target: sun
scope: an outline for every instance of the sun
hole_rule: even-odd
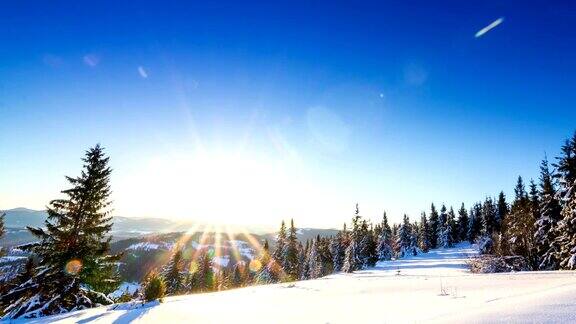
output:
[[[249,222],[260,223],[263,213],[279,211],[286,203],[286,199],[292,199],[302,188],[299,175],[295,173],[285,161],[274,159],[262,154],[233,153],[220,151],[185,154],[176,154],[168,156],[158,156],[150,159],[139,168],[131,172],[130,176],[119,185],[118,195],[122,195],[123,209],[129,209],[135,214],[141,216],[187,218],[215,223],[236,224]]]

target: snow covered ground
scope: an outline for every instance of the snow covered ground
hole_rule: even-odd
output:
[[[475,323],[576,322],[576,272],[570,271],[556,272],[535,272],[492,274],[471,274],[466,269],[465,260],[476,252],[470,245],[461,245],[451,249],[439,250],[398,261],[382,262],[375,268],[350,274],[337,274],[316,280],[246,288],[214,293],[191,295],[166,298],[162,304],[154,303],[145,305],[123,304],[92,309],[40,319],[32,322],[123,323],[131,322],[148,323],[174,323],[178,322],[217,323],[386,323],[442,322]]]

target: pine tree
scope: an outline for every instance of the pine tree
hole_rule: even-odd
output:
[[[509,214],[505,223],[507,243],[509,244],[509,249],[511,254],[525,257],[527,261],[531,264],[535,263],[534,254],[534,250],[533,240],[535,220],[533,216],[530,199],[526,192],[522,178],[518,177],[517,184],[515,188],[515,199],[513,203]]]
[[[112,302],[104,293],[112,292],[117,286],[114,263],[121,256],[108,254],[111,237],[106,237],[112,226],[109,213],[110,179],[111,170],[108,166],[109,158],[105,157],[102,147],[97,145],[87,151],[84,160],[84,168],[80,176],[75,178],[66,177],[72,188],[62,191],[67,198],[52,200],[47,210],[48,218],[45,223],[46,229],[28,227],[29,231],[38,238],[39,242],[22,247],[37,255],[39,262],[36,274],[33,278],[4,294],[0,298],[0,305],[6,318],[29,318],[93,307],[99,304],[108,304]]]
[[[418,241],[418,246],[421,251],[425,253],[429,251],[430,247],[429,234],[430,231],[428,221],[425,212],[422,212],[421,216],[421,220],[419,225],[419,229],[418,234],[419,232]]]
[[[412,254],[412,240],[411,225],[408,216],[404,214],[402,223],[398,231],[398,239],[397,244],[399,248],[399,252],[398,254],[400,258],[410,254]]]
[[[561,219],[561,205],[556,197],[557,189],[552,174],[549,168],[546,156],[540,167],[540,217],[536,222],[536,232],[534,237],[536,248],[536,252],[539,259],[538,269],[543,270],[554,270],[559,268],[559,260],[555,257],[559,251],[554,250],[555,246],[552,244],[558,236],[558,223]]]
[[[506,216],[509,212],[509,207],[506,201],[506,197],[503,191],[502,190],[499,194],[497,204],[497,213],[495,230],[499,232],[502,232],[502,224],[504,223]]]
[[[183,278],[182,274],[183,266],[182,250],[176,248],[176,249],[170,261],[163,272],[163,276],[166,287],[166,294],[173,295],[181,293],[183,288]]]
[[[491,197],[486,197],[486,198],[482,207],[482,234],[486,236],[491,236],[496,229],[496,215],[497,211],[493,201]]]
[[[430,231],[429,240],[431,245],[430,248],[433,249],[437,247],[438,237],[438,227],[439,225],[438,220],[439,216],[435,206],[432,202],[431,207],[431,211],[429,219],[429,223]]]
[[[457,233],[458,241],[462,242],[467,240],[468,238],[469,226],[469,220],[468,213],[465,207],[464,203],[462,203],[460,208],[458,212],[458,228]]]
[[[282,221],[280,230],[278,233],[276,241],[276,246],[273,255],[272,255],[278,264],[282,266],[284,263],[285,250],[287,242],[286,228],[285,223],[286,222]]]
[[[0,238],[2,238],[5,234],[5,213],[0,211]]]
[[[381,225],[381,229],[377,244],[377,254],[378,260],[383,261],[389,260],[393,257],[392,238],[392,231],[388,223],[387,216],[384,211],[383,219]]]
[[[330,250],[332,255],[332,259],[333,269],[335,273],[341,271],[344,261],[345,251],[343,241],[343,236],[342,232],[340,232],[330,240]]]
[[[450,240],[451,244],[456,243],[458,240],[459,235],[458,226],[455,213],[452,207],[450,207],[450,209],[448,213],[448,223],[450,234]]]
[[[344,265],[343,263],[342,271],[347,273],[351,273],[359,269],[359,264],[358,259],[355,252],[357,248],[356,247],[356,243],[353,238],[349,244],[345,252]]]
[[[482,205],[480,202],[476,202],[472,208],[470,208],[469,216],[468,242],[473,243],[480,237],[482,230]]]
[[[255,283],[260,284],[264,284],[275,283],[280,281],[282,277],[282,271],[281,267],[278,263],[270,254],[269,249],[269,245],[266,239],[257,261],[252,262],[258,265],[250,268],[256,268],[256,274],[254,279]]]
[[[451,231],[450,230],[449,221],[446,206],[442,205],[440,213],[438,219],[437,247],[444,248],[451,247],[452,243],[450,236]]]
[[[552,253],[554,258],[560,261],[560,268],[565,269],[576,269],[576,172],[576,131],[571,140],[567,140],[565,144],[562,148],[562,156],[558,160],[555,166],[557,170],[557,176],[559,184],[559,190],[557,195],[562,207],[561,216],[562,218],[558,225],[557,231],[558,235],[553,244]]]
[[[284,252],[282,258],[282,266],[286,274],[290,280],[298,280],[299,276],[298,253],[298,241],[295,228],[293,219],[292,218],[287,239],[284,248]]]

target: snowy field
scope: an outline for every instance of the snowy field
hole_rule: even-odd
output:
[[[350,274],[337,274],[316,280],[239,289],[221,292],[165,298],[164,302],[145,305],[122,304],[92,309],[40,319],[31,322],[124,323],[132,322],[145,323],[174,323],[178,322],[213,323],[410,323],[418,322],[467,323],[525,323],[576,322],[576,271],[491,274],[471,274],[466,269],[465,260],[476,253],[470,245],[460,245],[452,249],[434,250],[429,253],[397,261],[381,262],[375,268]]]

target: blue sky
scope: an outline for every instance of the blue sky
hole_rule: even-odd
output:
[[[357,201],[364,215],[378,220],[384,209],[397,222],[404,212],[415,218],[433,202],[466,205],[502,190],[511,194],[517,175],[537,178],[538,165],[545,152],[555,157],[563,140],[574,132],[576,90],[576,4],[568,1],[457,1],[305,2],[217,2],[106,2],[41,1],[0,3],[0,184],[0,209],[21,206],[41,208],[65,186],[63,175],[78,175],[82,151],[99,141],[112,157],[115,214],[130,216],[176,217],[234,223],[277,224],[281,218],[294,217],[299,225],[336,226],[349,219]],[[504,22],[477,39],[474,34],[502,16]]]

